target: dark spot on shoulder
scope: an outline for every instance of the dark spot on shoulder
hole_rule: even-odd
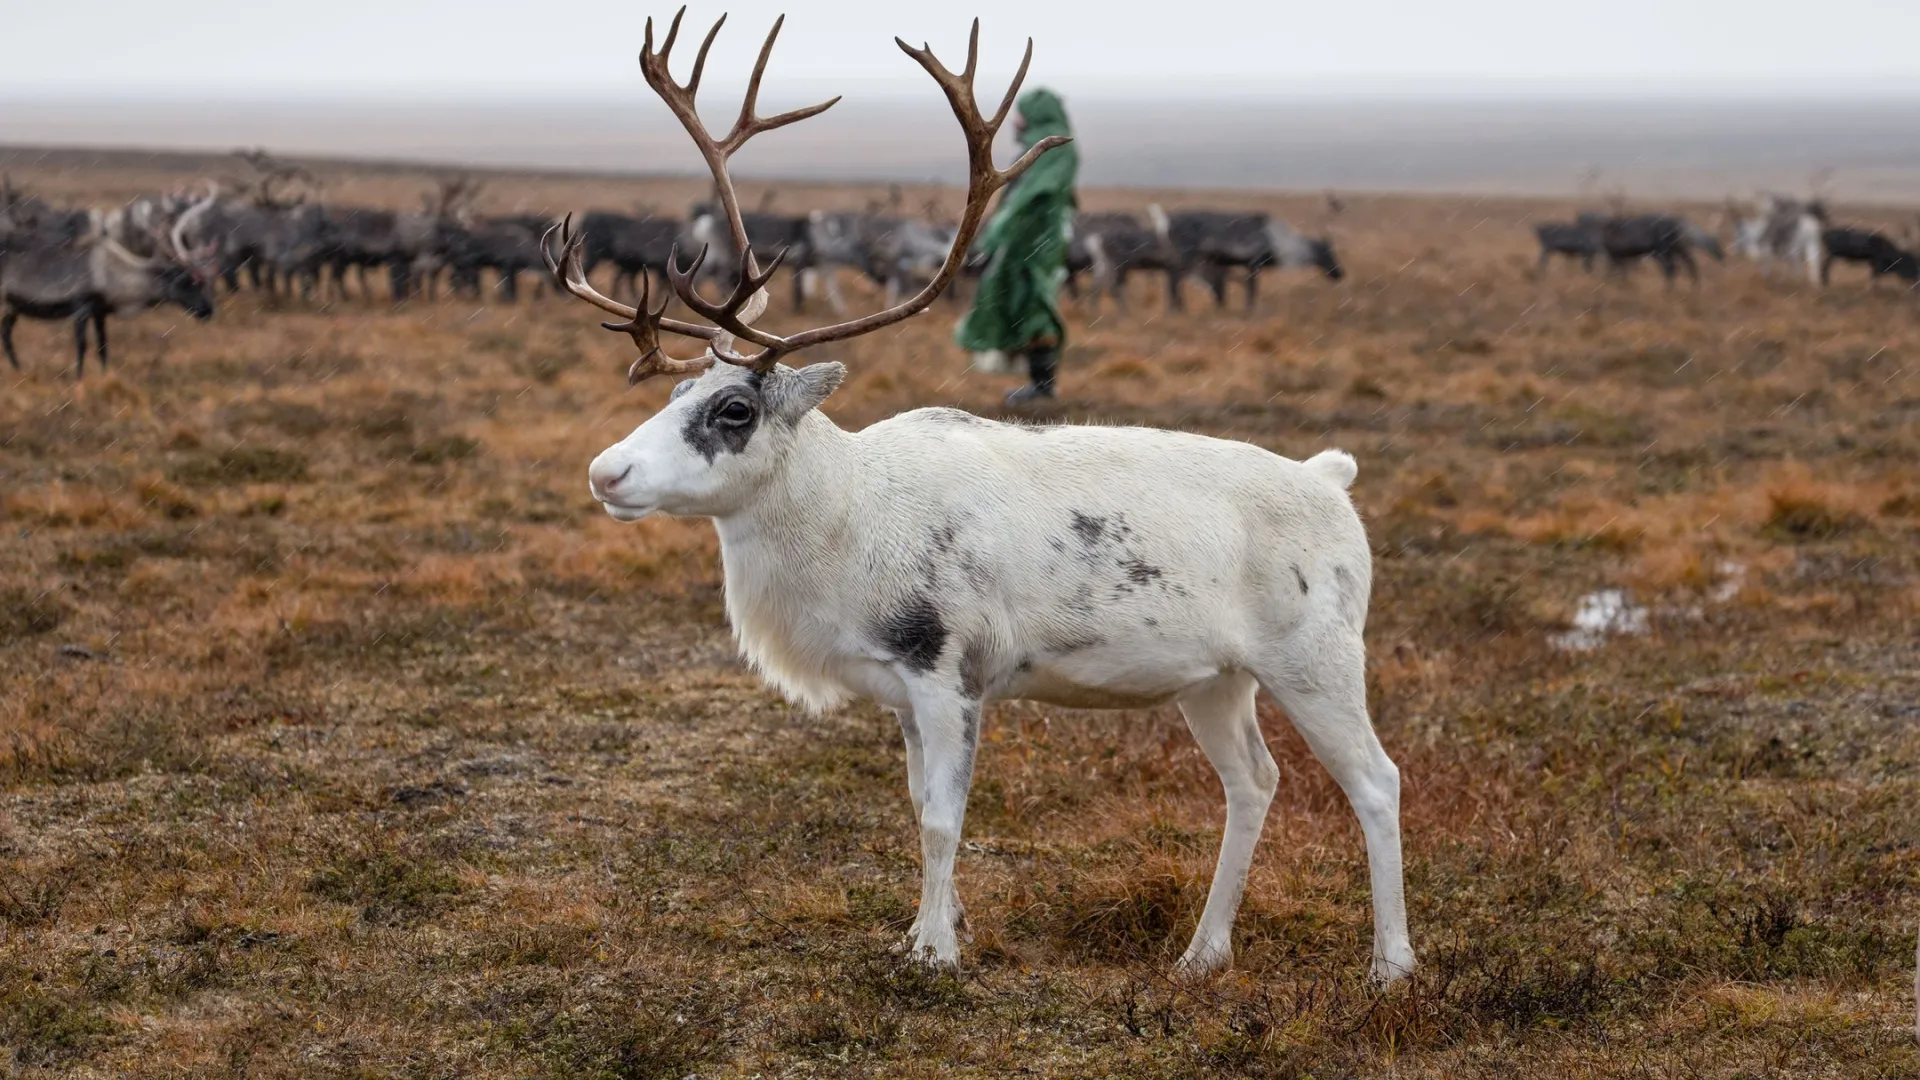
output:
[[[1120,560],[1119,564],[1124,571],[1129,581],[1136,585],[1147,585],[1164,576],[1164,571],[1160,568],[1144,561],[1136,556],[1131,556],[1125,559]]]
[[[963,648],[960,663],[960,691],[963,697],[979,700],[989,681],[987,644],[979,637],[967,641]]]
[[[1058,537],[1051,537],[1047,540],[1049,545],[1055,552],[1065,552],[1066,548],[1065,542]]]
[[[902,605],[879,620],[871,631],[877,642],[911,670],[922,673],[932,670],[937,664],[949,634],[937,609],[925,594],[915,594],[907,599]]]
[[[1074,510],[1071,516],[1071,526],[1084,544],[1091,545],[1098,543],[1105,531],[1105,519],[1100,517],[1092,517]]]
[[[1309,586],[1300,569],[1297,565],[1293,565],[1292,570],[1297,582],[1300,592],[1304,595],[1309,592]]]
[[[957,534],[957,528],[951,521],[933,529],[931,539],[935,549],[944,553],[952,550]]]
[[[1144,620],[1145,626],[1152,628],[1158,627],[1159,623],[1157,619],[1152,617],[1149,617]]]

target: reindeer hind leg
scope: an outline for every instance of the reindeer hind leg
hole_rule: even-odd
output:
[[[1264,688],[1276,698],[1314,754],[1343,791],[1362,826],[1367,851],[1374,918],[1372,977],[1377,984],[1390,983],[1411,972],[1416,964],[1408,935],[1402,864],[1399,772],[1378,741],[1366,708],[1364,669],[1365,647],[1359,632],[1343,623],[1324,626],[1320,632],[1299,631],[1260,658],[1255,673]]]
[[[1232,965],[1231,932],[1266,815],[1278,786],[1279,772],[1260,732],[1254,704],[1256,681],[1244,672],[1226,673],[1184,695],[1178,703],[1191,731],[1221,780],[1226,799],[1226,819],[1216,868],[1205,906],[1189,944],[1175,969],[1187,978],[1201,976]]]
[[[88,346],[87,328],[90,317],[90,311],[83,309],[73,316],[73,326],[76,351],[76,381],[84,376],[84,360]]]
[[[18,319],[18,313],[8,307],[0,317],[0,343],[13,370],[17,372],[22,370],[14,348],[13,335],[14,326]]]

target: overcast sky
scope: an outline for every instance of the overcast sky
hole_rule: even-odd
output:
[[[881,95],[920,88],[922,77],[889,39],[929,40],[958,66],[970,14],[983,18],[983,88],[1012,69],[1025,35],[1035,38],[1034,80],[1073,93],[1206,94],[1237,90],[1413,92],[1438,86],[1523,93],[1659,92],[1672,89],[1730,93],[1845,94],[1920,92],[1920,0],[1591,0],[1315,0],[1308,2],[1201,0],[984,0],[954,5],[877,0],[818,1],[793,8],[769,80],[789,93],[831,86]],[[671,16],[670,6],[598,0],[536,4],[518,0],[302,0],[185,0],[163,5],[125,0],[7,0],[0,100],[169,95],[250,97],[560,97],[636,87],[635,59],[645,15]],[[696,36],[720,11],[732,11],[713,60],[717,73],[742,71],[781,4],[747,1],[696,6],[688,15]]]

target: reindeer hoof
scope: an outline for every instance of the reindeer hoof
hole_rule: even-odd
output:
[[[943,956],[931,946],[917,946],[910,942],[904,955],[907,962],[931,973],[953,973],[959,970],[959,959],[957,949],[950,956]]]
[[[1216,973],[1229,969],[1232,965],[1232,953],[1230,945],[1223,944],[1216,946],[1195,941],[1175,964],[1173,973],[1177,978],[1190,981],[1202,980]]]
[[[1377,957],[1373,960],[1369,974],[1369,984],[1376,990],[1383,991],[1391,988],[1400,983],[1412,972],[1414,965],[1413,957],[1409,955],[1402,961],[1391,960],[1385,957]]]

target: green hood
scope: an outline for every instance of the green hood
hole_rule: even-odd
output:
[[[1062,283],[1074,209],[1078,161],[1077,145],[1069,143],[1045,152],[1003,192],[997,210],[978,241],[978,250],[991,258],[976,294],[974,306],[956,329],[956,339],[968,350],[1021,350],[1040,342],[1063,344],[1066,331],[1055,301]],[[1026,149],[1050,135],[1072,136],[1065,109],[1059,95],[1037,87],[1020,96],[1017,107],[1024,124],[1019,139]]]
[[[1056,135],[1070,137],[1072,133],[1063,103],[1056,93],[1043,88],[1034,88],[1021,96],[1017,103],[1017,112],[1025,124],[1019,139],[1024,147],[1030,147],[1043,138]]]

